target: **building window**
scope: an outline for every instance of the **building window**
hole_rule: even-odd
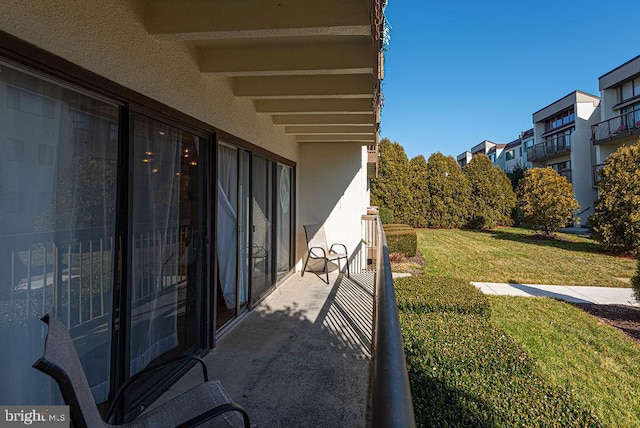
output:
[[[545,121],[545,133],[552,130],[569,124],[575,122],[575,112],[573,107],[572,107],[562,112],[557,115],[550,118]]]
[[[37,94],[27,90],[17,88],[13,86],[7,86],[6,98],[8,108],[50,119],[54,119],[54,109],[55,103],[53,100],[46,98],[42,95]]]
[[[24,162],[25,143],[24,141],[11,138],[6,138],[4,147],[0,151],[0,159],[13,162]]]
[[[519,155],[517,156],[522,157],[522,146],[520,146],[519,149]]]
[[[640,76],[630,80],[622,84],[619,88],[619,101],[622,102],[637,96],[640,96]]]
[[[515,149],[513,149],[508,151],[507,151],[505,155],[505,160],[509,161],[515,159]]]

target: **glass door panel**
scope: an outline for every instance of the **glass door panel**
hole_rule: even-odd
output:
[[[252,235],[251,258],[251,303],[256,303],[273,284],[272,263],[273,252],[271,243],[272,239],[272,161],[253,155],[252,168]]]
[[[292,200],[291,184],[292,168],[278,163],[277,168],[277,192],[278,196],[276,200],[277,224],[277,261],[276,268],[277,278],[280,279],[290,271],[292,266],[291,257],[291,236],[292,212],[291,208]]]
[[[186,353],[199,347],[201,309],[195,297],[201,292],[204,249],[202,245],[203,227],[201,180],[202,180],[199,138],[192,134],[140,115],[134,115],[133,125],[132,192],[132,247],[130,251],[131,281],[130,300],[131,320],[129,328],[130,339],[129,374],[133,375],[152,362],[160,361],[169,356]]]
[[[250,207],[251,203],[250,194],[250,179],[251,159],[249,153],[243,151],[240,156],[239,193],[239,200],[240,204],[239,211],[240,216],[239,223],[239,240],[240,244],[239,261],[239,305],[241,309],[247,306],[249,292],[249,274],[251,255],[249,244],[251,239],[250,232]]]
[[[218,163],[217,182],[218,190],[217,223],[218,279],[216,286],[217,299],[216,328],[219,328],[236,316],[237,296],[238,236],[238,150],[224,145],[218,145]]]

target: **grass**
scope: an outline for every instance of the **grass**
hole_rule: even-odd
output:
[[[427,229],[418,230],[418,247],[425,260],[423,273],[462,279],[467,281],[510,282],[529,284],[574,285],[621,287],[629,287],[628,283],[623,282],[618,278],[631,278],[635,272],[635,261],[630,258],[612,256],[601,252],[597,243],[590,239],[573,235],[558,234],[556,240],[539,239],[529,230],[517,228],[501,228],[496,230],[483,232],[459,230]]]
[[[555,385],[574,391],[599,419],[607,426],[640,426],[640,346],[619,331],[603,324],[570,304],[550,299],[497,296],[490,296],[491,320],[494,325],[508,333],[534,358],[539,372]]]

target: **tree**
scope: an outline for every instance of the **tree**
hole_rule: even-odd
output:
[[[413,202],[409,224],[414,227],[425,227],[427,214],[429,197],[428,182],[428,167],[427,162],[423,155],[419,155],[409,160],[410,184],[410,190],[412,194],[412,198]]]
[[[521,165],[522,164],[518,164],[508,172],[506,174],[510,181],[514,192],[516,191],[519,181],[523,178],[525,173],[528,169],[526,167]]]
[[[508,177],[499,167],[493,165],[487,156],[481,154],[476,156],[462,169],[469,182],[471,190],[468,207],[468,219],[467,226],[476,229],[486,229],[498,226],[511,224],[511,213],[516,204],[515,195]]]
[[[380,154],[378,176],[372,180],[371,189],[371,203],[380,207],[385,207],[392,210],[396,222],[408,223],[411,217],[412,201],[412,197],[409,183],[410,183],[408,159],[402,146],[396,142],[391,143],[389,139],[385,138],[380,141],[379,148]]]
[[[573,192],[573,187],[567,180],[551,168],[533,168],[526,171],[517,188],[518,204],[522,211],[524,223],[532,228],[544,231],[547,236],[551,235],[558,229],[574,219],[574,212],[580,208]]]
[[[434,228],[456,228],[461,227],[466,223],[468,214],[467,208],[471,186],[454,158],[438,152],[431,155],[427,163],[427,177],[428,201],[425,214],[426,226]]]
[[[636,299],[636,300],[640,302],[640,257],[639,255],[638,259],[636,275],[631,279],[632,285]]]
[[[594,238],[601,243],[603,247],[609,250],[621,251],[633,254],[640,254],[640,145],[624,146],[620,148],[609,157],[600,173],[600,181],[599,185],[600,197],[594,207],[595,212],[590,218]]]

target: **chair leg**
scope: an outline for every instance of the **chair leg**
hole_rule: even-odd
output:
[[[348,258],[347,256],[345,259],[347,271],[347,277],[350,277],[349,265]]]
[[[326,277],[326,283],[329,284],[328,269],[328,261],[326,257],[324,260],[324,269]]]
[[[309,258],[310,254],[308,254],[302,271],[301,277],[303,277],[306,270],[307,265]]]

